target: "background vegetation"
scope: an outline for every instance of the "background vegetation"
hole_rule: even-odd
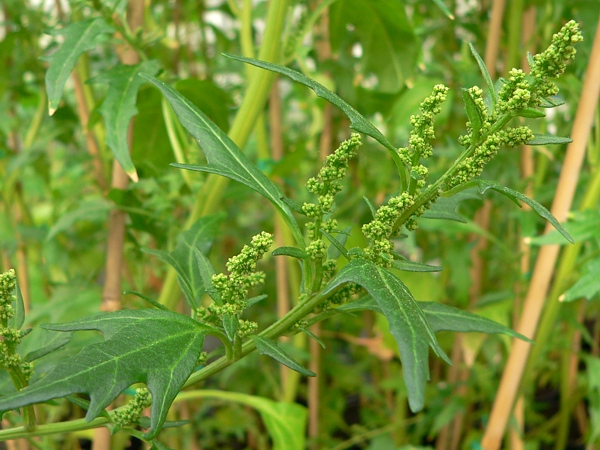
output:
[[[412,260],[445,267],[440,273],[404,273],[402,278],[417,299],[462,307],[536,337],[504,443],[507,448],[594,448],[600,441],[600,358],[599,281],[600,112],[597,107],[597,86],[584,83],[588,63],[600,66],[597,32],[599,1],[466,1],[326,0],[258,1],[111,0],[42,2],[5,0],[0,11],[0,251],[2,272],[16,267],[29,325],[70,321],[97,311],[147,306],[138,296],[121,294],[124,290],[137,291],[183,313],[186,307],[173,272],[147,249],[173,250],[179,234],[202,216],[222,210],[227,218],[209,256],[218,272],[224,270],[224,262],[261,230],[274,231],[278,247],[291,241],[267,204],[244,186],[214,176],[171,168],[169,162],[203,163],[204,156],[178,122],[160,92],[140,79],[127,98],[115,98],[110,91],[128,65],[153,76],[159,73],[219,125],[263,171],[300,201],[310,199],[303,185],[333,148],[349,136],[349,122],[341,112],[302,86],[221,56],[222,51],[291,65],[333,90],[376,124],[396,146],[406,145],[412,116],[436,83],[451,86],[451,95],[437,119],[435,156],[429,168],[433,178],[442,173],[461,151],[456,141],[467,121],[459,88],[485,84],[467,44],[473,42],[495,79],[524,64],[523,56],[545,49],[553,34],[570,18],[579,21],[585,39],[566,75],[557,81],[566,104],[534,126],[534,131],[572,137],[584,164],[568,163],[571,185],[559,182],[566,145],[503,151],[486,169],[485,177],[529,194],[563,220],[577,244],[568,247],[555,231],[542,238],[544,223],[532,212],[517,211],[505,197],[489,195],[460,203],[464,223],[422,219],[419,230],[409,234],[400,251]],[[441,450],[478,448],[486,431],[483,448],[492,448],[493,404],[507,395],[498,385],[522,378],[506,365],[511,350],[520,351],[508,338],[499,336],[439,334],[440,343],[455,363],[450,367],[434,356],[424,411],[410,414],[396,346],[381,315],[366,311],[357,316],[338,315],[311,329],[328,348],[299,335],[285,348],[319,376],[308,380],[253,353],[204,383],[205,398],[184,395],[171,410],[169,420],[188,420],[188,426],[162,431],[161,440],[176,449],[271,448],[273,437],[259,405],[262,398],[297,403],[300,429],[307,424],[307,444],[313,448],[433,448]],[[337,209],[340,228],[371,220],[365,197],[381,201],[398,188],[395,169],[384,148],[367,139],[350,171],[349,189]],[[299,269],[295,263],[267,255],[265,262],[267,299],[252,312],[266,323],[285,313],[298,296]],[[9,448],[96,448],[139,448],[140,442],[124,434],[109,435],[100,429],[5,442]],[[104,21],[91,32],[60,95],[45,86],[49,57],[70,38],[71,26],[101,17]],[[36,408],[40,423],[81,418],[84,410],[62,401],[55,406]],[[36,363],[37,372],[96,338],[90,333],[78,333],[67,346]],[[45,338],[38,328],[22,344],[21,353],[26,355],[28,343]],[[20,425],[20,415],[6,414],[3,428]],[[0,392],[6,393],[11,379],[2,376]],[[584,123],[573,133],[571,127],[578,119]],[[522,306],[538,297],[540,306]],[[537,330],[537,311],[545,305]],[[124,129],[133,115],[127,141]]]

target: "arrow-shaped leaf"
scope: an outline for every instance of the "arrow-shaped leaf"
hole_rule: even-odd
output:
[[[245,155],[229,137],[192,103],[171,87],[151,76],[140,74],[140,76],[146,79],[160,89],[171,105],[181,123],[192,135],[205,153],[208,164],[203,166],[182,164],[171,164],[175,167],[203,172],[214,173],[240,182],[254,190],[270,201],[281,213],[299,244],[303,244],[302,234],[296,221],[288,205],[282,200],[283,196],[278,187],[257,168]]]
[[[413,412],[420,411],[424,405],[424,391],[425,383],[429,378],[428,355],[429,345],[443,358],[450,363],[448,358],[440,347],[430,326],[423,312],[406,286],[395,275],[365,259],[356,258],[344,267],[325,289],[324,294],[332,291],[339,286],[348,282],[354,282],[365,288],[374,299],[388,321],[391,332],[397,342],[404,370],[404,378],[407,387],[410,407]]]
[[[59,105],[66,80],[72,72],[77,60],[81,54],[95,47],[94,39],[101,34],[114,32],[113,28],[109,26],[105,19],[98,18],[74,23],[56,33],[65,35],[65,39],[59,50],[46,58],[50,63],[45,77],[45,81],[49,105],[49,114],[53,115]]]
[[[90,395],[90,404],[85,420],[93,420],[122,392],[134,383],[144,382],[152,394],[151,427],[147,438],[155,436],[164,422],[171,403],[195,367],[206,335],[212,332],[219,332],[186,316],[168,311],[153,309],[125,310],[99,314],[65,324],[43,325],[47,329],[57,331],[98,330],[103,333],[105,340],[85,347],[76,355],[63,360],[41,379],[23,390],[0,399],[0,412],[77,393],[84,393]]]
[[[99,83],[108,83],[109,87],[103,103],[99,111],[104,118],[106,126],[106,142],[124,170],[133,181],[138,181],[136,169],[131,159],[128,141],[128,131],[131,118],[137,114],[136,101],[139,88],[146,82],[137,75],[142,73],[150,75],[155,75],[161,67],[157,61],[149,60],[136,65],[128,65],[120,64],[108,71],[93,78],[90,82]]]

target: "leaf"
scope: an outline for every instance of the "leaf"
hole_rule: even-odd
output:
[[[430,326],[423,312],[407,288],[395,275],[365,259],[356,258],[346,265],[327,286],[322,294],[326,294],[343,284],[349,282],[357,283],[367,290],[374,299],[389,323],[390,330],[397,343],[404,370],[404,377],[408,392],[409,404],[412,411],[417,412],[423,408],[425,383],[429,378],[428,355],[428,349],[430,345],[443,359],[450,363],[448,358],[440,347]]]
[[[451,220],[463,223],[467,223],[467,220],[457,213],[456,212],[457,207],[462,201],[474,199],[480,200],[480,195],[467,191],[462,191],[447,197],[439,197],[422,216],[423,218],[434,219],[440,219]]]
[[[600,259],[595,259],[588,262],[585,266],[586,274],[581,277],[560,297],[560,301],[568,302],[583,298],[590,300],[600,293]]]
[[[190,306],[197,308],[205,289],[200,271],[195,254],[195,249],[198,249],[202,254],[207,254],[211,247],[213,240],[218,232],[219,226],[225,217],[222,213],[201,218],[188,230],[181,233],[178,238],[176,248],[171,252],[144,249],[144,252],[155,255],[163,261],[172,266],[176,271],[178,275],[178,280],[182,290]]]
[[[468,90],[463,88],[462,93],[463,100],[465,104],[465,109],[472,128],[472,142],[478,141],[480,136],[480,131],[485,119],[482,112],[477,105]]]
[[[313,90],[317,96],[325,99],[342,110],[350,120],[350,127],[355,130],[370,136],[380,143],[389,150],[399,169],[404,167],[397,154],[397,150],[383,135],[379,130],[375,127],[362,115],[337,95],[326,88],[322,85],[301,73],[281,65],[236,55],[224,54],[224,56],[259,67],[274,72],[287,76]]]
[[[455,307],[433,302],[417,302],[419,306],[423,311],[430,325],[434,332],[444,331],[465,332],[480,332],[490,334],[502,334],[520,339],[531,343],[532,341],[519,333],[505,326],[486,318]],[[381,309],[375,300],[370,296],[366,296],[356,301],[345,304],[335,309],[345,312],[352,312],[364,310],[370,310],[382,313]]]
[[[535,134],[533,139],[527,142],[527,144],[532,146],[539,145],[567,144],[572,142],[572,138],[553,136],[554,135],[539,134]]]
[[[138,176],[134,165],[131,159],[128,141],[128,131],[131,118],[137,115],[136,100],[139,89],[146,82],[138,74],[156,75],[160,67],[157,61],[151,60],[135,65],[128,65],[120,64],[106,72],[102,73],[89,81],[93,83],[110,84],[103,103],[99,110],[105,121],[106,127],[106,142],[125,172],[134,182],[138,182]]]
[[[440,266],[434,266],[418,262],[415,262],[407,260],[393,260],[392,267],[399,270],[413,272],[438,272],[444,269]]]
[[[74,23],[56,33],[65,35],[65,39],[59,50],[46,58],[50,63],[45,76],[45,82],[48,99],[49,109],[49,114],[53,115],[57,108],[60,102],[65,84],[75,65],[77,60],[81,54],[95,47],[95,38],[104,33],[113,33],[114,29],[102,18],[97,18]]]
[[[164,305],[151,298],[148,296],[141,293],[137,291],[129,290],[123,292],[124,295],[131,294],[136,296],[144,300],[152,305],[158,309],[163,309],[161,310],[169,311],[169,309]]]
[[[7,323],[10,328],[19,329],[21,328],[25,320],[25,311],[23,299],[20,287],[17,281],[13,294],[15,296],[15,300],[11,303],[14,313],[12,317],[8,319]]]
[[[31,362],[41,358],[47,355],[69,343],[73,334],[63,332],[59,333],[41,329],[42,330],[41,335],[37,336],[37,342],[44,344],[40,347],[27,353],[23,358],[26,362]]]
[[[307,415],[307,408],[296,403],[278,402],[265,398],[241,393],[213,390],[199,390],[182,394],[182,398],[213,398],[240,403],[252,407],[258,411],[273,442],[273,450],[305,450],[305,442]]]
[[[583,242],[597,237],[600,226],[600,211],[596,210],[585,210],[587,211],[574,212],[572,218],[569,218],[568,222],[564,224],[564,227],[571,236],[574,242]],[[556,244],[561,245],[565,244],[565,240],[558,231],[553,231],[543,235],[530,238],[527,245],[541,245]]]
[[[214,173],[237,181],[251,188],[266,198],[281,212],[282,216],[292,231],[298,243],[303,243],[302,234],[294,217],[288,205],[281,200],[282,194],[278,187],[257,168],[245,155],[229,137],[192,103],[180,94],[176,90],[155,78],[144,74],[139,74],[160,89],[171,105],[181,123],[194,137],[206,156],[208,164],[203,166],[182,164],[171,164],[175,167],[203,172]]]
[[[212,283],[212,277],[215,273],[215,270],[212,264],[206,255],[205,255],[197,248],[195,248],[194,251],[196,257],[198,268],[202,282],[203,286],[207,293],[218,305],[222,305],[222,300],[219,291],[215,289]]]
[[[299,259],[304,259],[308,256],[305,251],[299,248],[295,247],[285,246],[281,246],[283,247],[276,248],[272,253],[273,256],[288,256],[293,257]]]
[[[338,236],[334,238],[340,245],[344,248],[345,256],[348,260],[348,255],[346,250],[345,245],[350,235],[352,229],[351,225],[342,231],[337,231]],[[328,250],[327,255],[329,259],[336,259],[342,254],[337,247],[338,246],[332,245]]]
[[[455,18],[454,14],[450,11],[446,5],[443,0],[433,0],[433,1],[438,7],[450,20],[454,20]]]
[[[521,201],[527,204],[540,216],[545,219],[559,231],[570,243],[574,242],[572,238],[566,230],[561,225],[557,220],[545,207],[534,200],[519,192],[493,182],[485,180],[475,180],[465,185],[478,185],[480,194],[483,194],[490,189],[500,193],[506,196],[516,203],[520,207],[520,203]]]
[[[481,57],[476,50],[472,43],[469,43],[469,47],[471,52],[475,59],[480,69],[480,71],[488,87],[489,92],[492,100],[492,106],[495,106],[497,102],[497,94],[494,83],[486,67],[485,63]]]
[[[230,341],[233,341],[236,333],[238,329],[239,321],[238,317],[236,315],[227,313],[222,315],[222,321],[225,332]]]
[[[541,99],[540,101],[540,105],[538,106],[545,108],[553,108],[559,106],[560,106],[566,103],[565,100],[562,99],[558,97],[547,97],[549,98]]]
[[[348,253],[344,245],[333,236],[321,228],[319,231],[327,238],[336,250],[348,260],[350,260]],[[342,235],[342,238],[345,238],[344,241],[347,240],[347,235]]]
[[[514,115],[517,116],[527,118],[541,118],[546,116],[546,114],[542,111],[540,111],[534,108],[525,108],[514,112]]]
[[[85,420],[93,420],[124,390],[132,384],[142,382],[146,384],[152,395],[151,418],[151,428],[147,435],[148,439],[155,436],[164,422],[170,405],[193,370],[200,354],[205,336],[214,330],[209,327],[181,314],[154,309],[126,310],[99,314],[68,323],[43,325],[45,329],[57,331],[100,330],[106,340],[85,347],[77,355],[64,359],[40,380],[19,392],[0,399],[0,410],[4,411],[77,393],[84,393],[90,396],[90,406]]]
[[[49,241],[59,233],[66,231],[73,227],[79,221],[99,222],[100,221],[105,222],[109,212],[114,206],[105,200],[101,199],[92,199],[94,200],[84,201],[74,210],[63,214],[50,229],[46,237],[46,241]]]
[[[326,347],[326,346],[322,340],[312,332],[306,328],[300,327],[298,328],[318,343],[320,344],[323,349],[327,348]]]
[[[167,446],[167,445],[161,443],[161,442],[154,440],[152,442],[152,448],[151,446],[150,450],[173,450],[172,448]]]
[[[278,362],[303,375],[313,377],[317,375],[315,373],[305,368],[293,359],[286,353],[279,346],[275,341],[256,335],[251,336],[255,344],[258,352],[262,355],[266,355],[272,358]]]
[[[375,207],[369,199],[365,196],[363,196],[363,198],[367,204],[368,207],[371,212],[373,219],[376,215],[376,209]]]
[[[262,294],[248,299],[246,301],[247,308],[248,308],[261,301],[269,297],[268,296],[267,294]]]

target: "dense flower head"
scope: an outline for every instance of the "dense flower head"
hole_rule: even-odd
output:
[[[141,417],[144,409],[150,405],[151,401],[151,396],[149,390],[146,388],[137,388],[135,396],[124,408],[115,410],[112,416],[113,419],[116,424],[122,427],[137,423]]]
[[[568,63],[574,58],[576,51],[573,45],[584,40],[579,29],[579,25],[576,21],[572,20],[564,25],[559,32],[553,35],[550,46],[543,52],[533,57],[533,64],[531,68],[531,75],[537,80],[541,81],[545,78],[557,78],[564,73]]]

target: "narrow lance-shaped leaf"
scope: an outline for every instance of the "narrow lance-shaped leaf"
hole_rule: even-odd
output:
[[[251,336],[255,344],[258,352],[262,355],[268,356],[280,363],[306,376],[316,376],[315,373],[305,368],[291,357],[274,341],[270,339],[256,335]]]
[[[562,137],[550,135],[540,134],[535,134],[533,139],[526,143],[533,146],[538,145],[552,145],[567,144],[572,142],[572,139],[567,137]]]
[[[469,48],[475,59],[478,65],[486,83],[488,87],[492,101],[492,106],[495,106],[497,102],[497,94],[495,88],[495,86],[482,58],[476,50],[472,43],[469,43]]]
[[[194,137],[206,156],[208,164],[203,166],[182,164],[171,164],[175,167],[203,172],[214,173],[241,182],[266,198],[281,212],[282,216],[290,228],[297,242],[303,245],[303,237],[298,225],[288,205],[282,200],[283,196],[278,187],[257,168],[245,155],[229,137],[192,103],[171,87],[151,76],[139,74],[160,89],[171,105],[181,123]]]
[[[475,180],[471,182],[479,187],[479,192],[483,194],[490,189],[500,193],[508,197],[520,207],[520,202],[522,201],[528,205],[540,216],[545,219],[561,233],[569,242],[573,243],[574,241],[567,231],[563,228],[556,218],[542,205],[534,200],[519,192],[509,188],[487,180]]]
[[[420,411],[424,405],[424,393],[425,383],[429,378],[428,355],[428,349],[430,345],[446,362],[451,363],[441,348],[423,312],[407,288],[395,275],[365,259],[356,258],[343,268],[324,290],[324,295],[332,291],[339,286],[348,282],[357,283],[367,290],[374,299],[388,321],[391,332],[397,342],[404,370],[404,377],[408,392],[409,405],[413,412]]]
[[[483,112],[479,108],[472,97],[470,93],[467,89],[462,89],[462,95],[465,106],[466,112],[469,120],[471,124],[472,132],[472,141],[473,143],[478,141],[480,136],[480,131],[482,126],[484,122]]]
[[[130,154],[128,142],[128,131],[131,118],[137,114],[138,110],[135,105],[139,88],[146,82],[137,75],[141,73],[155,75],[160,67],[159,62],[151,60],[143,62],[137,65],[126,65],[120,64],[110,70],[95,77],[90,81],[96,83],[108,83],[109,87],[100,111],[105,121],[106,127],[106,142],[125,172],[134,182],[138,182],[138,176]]]
[[[93,420],[122,392],[134,383],[145,383],[152,395],[151,418],[151,428],[147,435],[148,439],[155,436],[164,422],[170,405],[195,367],[206,335],[210,333],[220,334],[219,332],[186,316],[168,311],[153,309],[139,310],[125,310],[99,314],[64,324],[43,325],[45,329],[58,331],[98,330],[103,333],[105,340],[85,347],[78,354],[63,360],[41,379],[23,390],[0,399],[0,412],[73,394],[84,393],[90,395],[90,404],[85,420]]]
[[[355,130],[371,137],[388,149],[399,170],[404,170],[404,165],[398,157],[397,148],[392,145],[379,130],[354,108],[337,95],[329,90],[319,83],[303,74],[287,67],[272,63],[236,55],[224,54],[224,56],[284,75],[308,87],[315,92],[317,96],[325,99],[342,110],[351,122],[350,127]]]
[[[73,70],[77,60],[81,54],[95,47],[95,38],[104,33],[111,33],[115,30],[103,19],[98,18],[74,23],[55,33],[64,35],[65,39],[60,48],[46,59],[50,62],[48,70],[45,76],[45,82],[48,98],[49,110],[49,114],[53,115],[59,105],[64,87],[66,81]]]

